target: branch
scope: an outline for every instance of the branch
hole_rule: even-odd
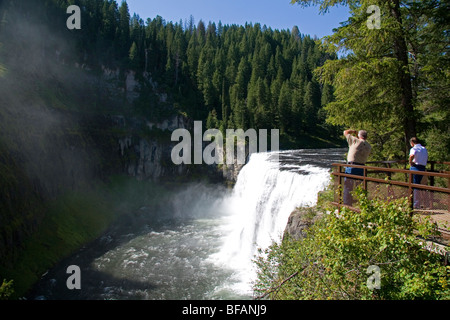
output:
[[[265,297],[271,293],[281,288],[282,285],[294,277],[298,275],[299,272],[297,271],[291,275],[287,278],[282,281],[279,285],[273,288],[271,288],[264,293],[264,294],[259,296],[254,299],[257,300],[261,299]]]

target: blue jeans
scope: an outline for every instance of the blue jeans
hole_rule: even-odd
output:
[[[421,165],[414,165],[410,167],[410,170],[415,171],[425,171],[425,166]],[[423,175],[419,175],[415,174],[417,175],[413,175],[413,183],[418,184],[420,184],[423,177]]]
[[[422,196],[423,191],[419,189],[414,188],[413,192],[413,196],[414,208],[419,208]],[[423,175],[415,174],[413,176],[413,183],[416,184],[421,184],[422,178],[423,180]],[[421,165],[414,165],[410,167],[411,172],[412,171],[425,171],[425,166]]]
[[[345,173],[348,174],[350,174],[362,176],[364,175],[364,169],[360,168],[350,167],[346,167],[345,169]]]
[[[351,192],[353,191],[355,183],[361,181],[358,179],[354,179],[345,177],[344,180],[344,188],[343,201],[345,205],[352,205],[354,201],[352,195],[351,197]],[[354,175],[363,176],[364,174],[364,169],[360,168],[348,167],[345,168],[345,173]]]

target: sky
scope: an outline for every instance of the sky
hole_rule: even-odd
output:
[[[293,26],[297,26],[302,34],[320,37],[332,34],[333,28],[339,27],[340,22],[346,21],[349,15],[347,7],[332,7],[329,12],[323,15],[319,14],[318,7],[303,8],[297,4],[292,5],[289,0],[126,0],[131,15],[138,14],[145,22],[148,17],[152,19],[159,15],[168,22],[188,21],[192,14],[196,25],[201,19],[206,25],[209,21],[217,23],[220,21],[225,25],[237,24],[238,25],[245,25],[245,23],[259,23],[268,27],[281,30],[287,29],[291,30]],[[120,4],[121,1],[116,1]]]

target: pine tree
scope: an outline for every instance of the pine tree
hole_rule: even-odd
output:
[[[135,70],[139,67],[140,63],[139,58],[138,48],[137,47],[136,42],[133,42],[131,47],[129,50],[129,55],[130,67]]]
[[[318,84],[313,81],[307,83],[305,88],[304,103],[304,112],[306,127],[310,131],[317,122],[318,113],[320,106],[320,92],[318,86]]]
[[[409,149],[408,139],[418,134],[417,116],[422,103],[415,97],[421,91],[430,92],[428,88],[417,85],[425,79],[424,75],[437,74],[437,70],[427,69],[423,63],[432,55],[446,59],[445,54],[449,47],[434,46],[433,35],[438,35],[441,43],[448,42],[448,35],[444,31],[449,19],[436,34],[434,20],[438,18],[441,10],[448,16],[448,3],[444,1],[402,1],[398,0],[380,1],[317,1],[301,0],[296,2],[304,6],[319,3],[321,12],[326,12],[332,5],[347,4],[351,11],[351,18],[336,30],[334,34],[324,39],[322,47],[333,53],[345,49],[349,53],[338,60],[328,60],[317,72],[322,82],[335,86],[335,101],[327,105],[328,121],[333,124],[364,128],[372,132],[373,141],[376,145],[375,152],[383,153],[385,157],[399,157],[404,158]],[[379,29],[374,23],[373,6],[379,10]],[[448,74],[441,78],[448,82]]]
[[[209,112],[206,123],[206,128],[209,129],[215,129],[219,128],[219,121],[218,121],[216,109],[213,109],[213,110]]]
[[[278,101],[278,105],[279,123],[280,133],[284,133],[288,134],[293,128],[291,127],[292,123],[291,103],[289,83],[289,80],[286,80],[282,85]]]
[[[191,36],[189,42],[187,52],[187,62],[189,69],[190,76],[194,83],[196,83],[198,66],[198,62],[200,54],[199,52],[199,48],[198,37],[196,32],[194,32]]]
[[[197,34],[199,38],[199,41],[202,45],[205,41],[206,35],[206,30],[204,22],[201,20],[200,20],[197,26]]]
[[[129,9],[126,1],[122,1],[121,5],[119,9],[119,24],[117,30],[118,36],[117,34],[118,42],[119,53],[122,57],[124,54],[123,50],[125,50],[130,47],[130,18]]]

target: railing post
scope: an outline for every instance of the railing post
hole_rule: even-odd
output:
[[[450,193],[448,193],[447,198],[448,199],[447,202],[447,212],[450,212]],[[450,189],[450,178],[449,176],[448,181],[447,188]],[[450,171],[448,172],[449,174],[450,172]]]
[[[366,178],[367,174],[367,170],[364,166],[363,171],[363,188],[366,192],[367,190],[367,180]]]
[[[409,201],[410,209],[414,209],[413,189],[412,186],[413,178],[412,180],[413,175],[412,175],[411,171],[407,174],[409,175],[408,182],[408,187]]]
[[[341,206],[343,203],[343,192],[342,175],[341,177],[342,170],[342,166],[339,165],[338,168],[338,189],[339,187],[338,196],[338,214],[340,214],[340,210]]]
[[[431,162],[430,163],[430,171],[433,172],[434,172],[435,168],[434,166],[435,162],[433,161]],[[434,186],[435,180],[434,181],[434,176],[432,176],[434,175],[430,176],[430,186]]]

